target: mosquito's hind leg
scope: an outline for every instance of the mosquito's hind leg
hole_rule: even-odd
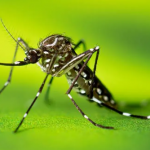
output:
[[[71,100],[77,109],[85,119],[86,119],[94,125],[100,127],[100,128],[111,129],[115,129],[113,127],[105,126],[101,125],[96,123],[87,116],[80,108],[74,100],[70,94],[68,94],[68,96]]]
[[[45,96],[45,101],[48,105],[50,103],[49,100],[49,94],[52,83],[54,79],[54,77],[51,77],[51,78],[48,84],[47,90]]]
[[[12,63],[16,62],[15,61],[16,55],[18,50],[18,46],[21,45],[18,43],[22,43],[26,50],[27,48],[28,50],[28,46],[21,38],[17,38],[19,39],[15,42],[17,42],[14,54]],[[0,95],[1,94],[11,81],[12,74],[13,70],[13,66],[12,66],[7,80],[4,85],[0,91]]]
[[[87,59],[84,63],[82,67],[78,73],[78,74],[72,83],[70,87],[66,93],[74,105],[84,118],[86,119],[94,125],[102,128],[109,129],[115,129],[113,127],[105,126],[98,124],[89,118],[80,108],[74,100],[70,94],[71,91],[75,83],[78,79],[82,71],[83,71],[87,64],[94,52],[98,52],[97,53],[98,56],[99,48],[100,47],[96,47],[96,48],[89,50],[91,51],[90,54]]]
[[[96,59],[95,60],[93,72],[92,77],[92,82],[90,86],[90,91],[89,96],[90,100],[93,96],[93,89],[95,82],[94,78],[95,80],[95,75],[97,64],[97,63],[99,55],[99,49],[96,54]]]
[[[99,55],[99,49],[96,54],[96,57],[93,71],[92,78],[92,82],[90,86],[90,91],[89,98],[91,99],[93,96],[93,91],[94,81],[96,69],[98,59]],[[84,40],[81,40],[75,45],[74,50],[76,50],[82,43],[84,51],[86,50],[86,45]]]
[[[101,105],[107,107],[107,108],[116,112],[119,114],[123,115],[124,116],[137,118],[144,119],[150,119],[150,115],[148,116],[144,116],[131,114],[127,112],[123,112],[117,109],[106,104],[102,102]]]

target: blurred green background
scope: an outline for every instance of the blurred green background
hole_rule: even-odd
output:
[[[73,0],[54,1],[42,0],[30,1],[8,0],[4,1],[0,0],[0,16],[8,29],[15,38],[21,37],[32,47],[37,48],[39,41],[44,38],[52,34],[59,33],[63,34],[72,38],[75,44],[81,39],[85,39],[88,49],[97,45],[101,46],[101,50],[96,74],[113,94],[118,102],[130,103],[129,107],[123,107],[122,110],[137,114],[146,115],[150,115],[150,105],[141,107],[137,105],[144,100],[148,101],[150,97],[150,77],[150,41],[150,2],[147,0],[128,0],[124,1],[114,0],[115,1],[107,0],[89,0],[85,1]],[[146,120],[140,120],[121,116],[106,109],[97,107],[95,104],[88,103],[85,98],[79,96],[72,92],[73,97],[88,116],[98,123],[109,126],[114,126],[116,130],[106,130],[95,127],[85,120],[81,116],[72,104],[69,99],[65,94],[68,88],[68,85],[64,76],[55,80],[51,89],[50,97],[51,101],[51,105],[45,105],[44,101],[45,87],[37,102],[21,127],[19,133],[15,135],[12,132],[15,128],[36,94],[45,76],[45,75],[37,65],[29,65],[31,66],[15,67],[14,69],[12,83],[0,96],[0,146],[2,150],[9,149],[56,149],[127,149],[131,148],[137,150],[150,148],[149,140],[150,134],[150,121]],[[0,62],[11,62],[15,48],[15,43],[5,30],[1,23],[0,26]],[[8,76],[10,67],[0,66],[0,86],[2,87]],[[25,55],[20,48],[16,60],[23,60]],[[92,68],[94,64],[95,54],[88,66]],[[77,52],[82,53],[82,46]],[[138,107],[134,107],[135,103]]]

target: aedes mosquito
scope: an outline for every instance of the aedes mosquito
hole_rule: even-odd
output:
[[[99,46],[90,49],[78,55],[76,54],[75,50],[82,44],[85,49],[85,44],[83,40],[80,40],[77,44],[73,44],[70,38],[59,34],[55,34],[48,37],[41,41],[38,49],[30,48],[27,43],[19,37],[17,41],[9,32],[4,24],[1,19],[1,21],[4,27],[8,33],[13,39],[16,43],[16,47],[12,63],[0,63],[0,65],[11,66],[11,70],[7,81],[4,85],[0,92],[1,93],[8,85],[10,83],[13,69],[13,66],[21,66],[26,65],[33,64],[37,63],[46,74],[46,76],[35,97],[33,101],[27,110],[22,119],[17,127],[13,132],[17,132],[26,117],[42,91],[45,83],[49,75],[52,75],[48,85],[47,96],[49,92],[49,88],[52,83],[54,77],[61,77],[64,73],[66,77],[70,86],[66,93],[74,105],[84,118],[86,119],[94,125],[102,128],[109,129],[113,129],[113,127],[105,126],[96,123],[85,114],[74,100],[70,94],[71,90],[74,89],[78,93],[86,97],[91,101],[95,101],[98,105],[103,106],[120,114],[126,116],[134,117],[144,119],[150,119],[150,116],[144,116],[134,115],[129,113],[123,112],[115,108],[117,104],[116,104],[111,93],[108,90],[102,83],[95,74],[96,70],[97,63],[99,55],[99,50],[100,52]],[[25,52],[26,57],[25,57],[24,61],[14,61],[17,53],[18,47],[19,45]],[[96,57],[93,71],[86,65],[94,53],[96,53]]]

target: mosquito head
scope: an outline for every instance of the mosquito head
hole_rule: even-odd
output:
[[[41,56],[40,50],[34,49],[30,49],[30,50],[25,52],[26,56],[27,57],[23,60],[30,63],[34,63],[38,62]]]
[[[52,35],[46,38],[42,41],[40,43],[40,49],[43,50],[50,51],[51,53],[60,54],[60,55],[65,53],[69,51],[71,51],[71,45],[72,47],[71,39],[65,36],[60,35],[58,34],[54,34],[56,35]]]

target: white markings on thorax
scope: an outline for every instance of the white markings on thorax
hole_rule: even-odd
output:
[[[70,53],[65,53],[64,57],[67,57],[69,54]]]
[[[59,65],[57,62],[55,65],[54,63],[54,68],[58,67]]]
[[[52,46],[56,46],[55,45],[57,42],[58,38],[55,38],[54,42],[51,44],[47,44],[46,47]]]
[[[61,47],[60,45],[59,50],[62,50],[65,46],[65,44],[61,44]]]
[[[46,51],[42,52],[45,54],[49,54],[50,53]]]
[[[49,68],[49,64],[46,64],[46,68]]]
[[[45,61],[46,63],[50,62],[50,59],[46,59]]]
[[[92,80],[91,79],[88,81],[90,85],[92,84]]]
[[[69,72],[68,70],[67,75],[70,76],[71,74],[70,70]]]
[[[52,72],[55,72],[55,69],[52,69]]]
[[[64,37],[59,37],[58,39],[59,41],[64,40]]]

